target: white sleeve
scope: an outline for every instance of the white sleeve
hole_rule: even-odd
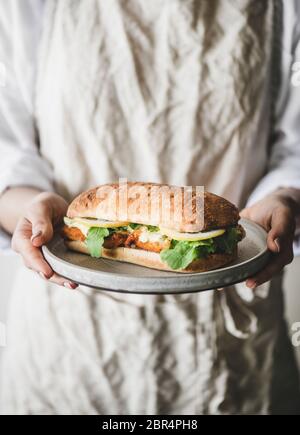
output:
[[[42,19],[44,0],[12,0],[0,2],[0,157],[0,195],[8,188],[12,186],[30,186],[45,190],[53,190],[51,166],[40,156],[38,149],[33,110],[34,104],[33,99],[37,49]],[[9,245],[9,237],[1,230],[0,235],[0,248]]]
[[[280,187],[292,187],[300,189],[300,82],[300,3],[296,0],[284,3],[284,14],[283,19],[284,29],[284,34],[282,48],[282,79],[280,92],[276,109],[275,141],[271,146],[270,158],[269,160],[268,171],[252,193],[248,201],[249,206]]]

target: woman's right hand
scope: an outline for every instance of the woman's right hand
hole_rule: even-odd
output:
[[[78,285],[56,274],[51,268],[44,258],[41,251],[41,246],[50,241],[53,236],[54,227],[61,222],[66,213],[68,205],[64,199],[55,193],[44,192],[35,196],[31,202],[29,203],[25,212],[18,222],[12,238],[12,249],[21,255],[25,266],[34,271],[40,274],[42,278],[74,290]]]

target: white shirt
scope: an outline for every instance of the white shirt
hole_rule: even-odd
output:
[[[37,53],[43,19],[43,9],[45,0],[11,0],[0,4],[0,156],[0,194],[9,187],[16,186],[30,186],[45,190],[53,190],[53,176],[51,168],[45,160],[40,156],[37,144],[34,117],[34,99]],[[262,178],[249,198],[248,204],[252,204],[279,187],[291,187],[300,188],[300,67],[297,63],[300,59],[300,0],[295,0],[284,1],[283,18],[284,29],[282,47],[282,76],[280,92],[276,107],[276,122],[275,127],[276,139],[272,148],[266,175]],[[1,230],[0,235],[0,248],[5,249],[9,247],[9,236]]]

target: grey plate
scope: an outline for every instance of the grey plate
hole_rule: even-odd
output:
[[[56,235],[48,245],[43,247],[44,256],[55,272],[77,283],[98,289],[102,289],[126,293],[158,294],[163,293],[179,293],[196,292],[228,286],[243,281],[260,270],[266,265],[269,255],[266,244],[266,232],[258,225],[247,220],[242,220],[241,223],[246,230],[247,236],[239,245],[238,259],[229,266],[208,272],[185,274],[155,270],[140,266],[104,259],[96,259],[86,255],[67,250],[60,236]]]

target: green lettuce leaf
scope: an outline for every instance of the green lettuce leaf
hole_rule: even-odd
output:
[[[125,227],[123,228],[130,233],[142,226],[143,225],[135,223],[131,223],[129,224]]]
[[[131,223],[126,226],[118,227],[116,227],[112,229],[111,230],[115,232],[118,231],[126,231],[131,232],[138,229],[143,226],[144,227],[146,227],[149,232],[159,232],[159,227],[150,225],[144,225],[135,223]]]
[[[119,232],[127,232],[128,230],[128,226],[119,226],[121,227],[117,227],[109,228],[110,233]]]
[[[162,250],[160,254],[161,259],[173,270],[184,269],[195,260],[200,258],[204,258],[208,255],[217,252],[232,253],[240,239],[240,236],[237,228],[229,228],[224,235],[211,239],[196,241],[192,242],[172,240],[170,248]],[[109,234],[115,231],[131,231],[142,226],[139,224],[130,223],[127,227],[122,227],[110,229],[106,228],[94,227],[90,228],[87,237],[86,242],[90,255],[97,258],[101,257],[101,252],[105,237],[109,236]],[[155,226],[147,226],[148,231],[155,232],[159,231],[159,228]]]
[[[172,240],[171,247],[160,252],[160,256],[163,261],[168,264],[168,266],[174,270],[185,269],[192,262],[197,259],[206,257],[207,255],[218,252],[223,253],[232,253],[240,239],[240,236],[237,228],[229,228],[224,235],[211,239],[193,242],[179,241]]]
[[[151,225],[147,225],[147,228],[148,232],[158,232],[160,231],[159,227]]]
[[[237,228],[229,228],[225,233],[224,235],[215,238],[214,241],[217,251],[231,254],[234,250],[237,244],[240,239],[239,234]]]
[[[206,257],[210,253],[215,252],[215,247],[212,239],[194,242],[178,241],[177,242],[173,240],[170,248],[162,250],[160,254],[161,259],[168,264],[168,266],[174,270],[184,269],[191,263],[198,258],[202,258]]]
[[[104,244],[104,238],[108,236],[109,234],[109,229],[105,228],[95,227],[91,227],[88,232],[88,234],[86,240],[86,244],[90,254],[92,257],[99,258],[101,257],[103,242]]]

